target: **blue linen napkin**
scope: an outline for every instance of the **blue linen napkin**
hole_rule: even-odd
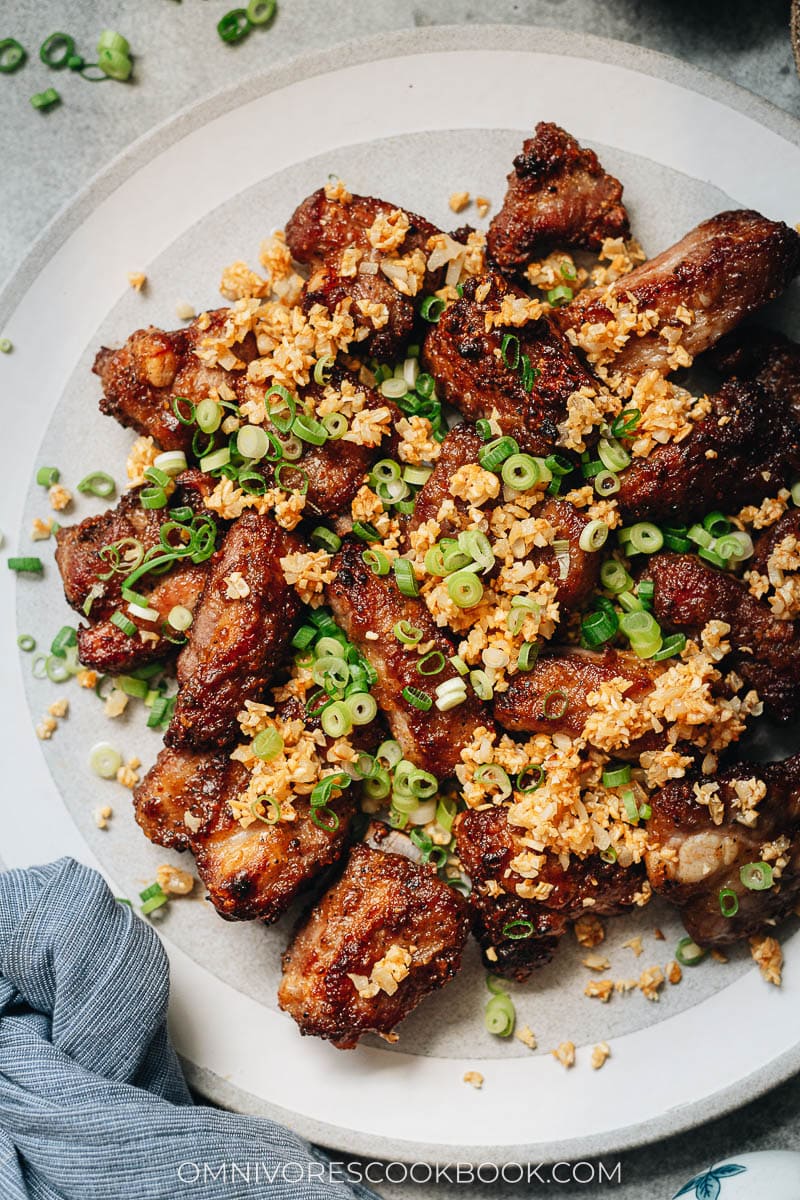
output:
[[[154,931],[127,906],[118,903],[98,873],[66,857],[52,864],[0,874],[0,1196],[5,1200],[173,1200],[180,1196],[225,1200],[269,1197],[275,1200],[376,1200],[372,1191],[327,1174],[325,1159],[297,1136],[272,1122],[194,1105],[166,1030],[169,977],[166,955]]]

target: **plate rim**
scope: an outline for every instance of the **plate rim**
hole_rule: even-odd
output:
[[[345,65],[351,66],[410,55],[474,50],[559,55],[615,65],[667,81],[746,116],[796,146],[800,146],[800,120],[736,84],[657,51],[591,35],[527,25],[443,25],[374,35],[298,56],[232,84],[166,118],[129,145],[99,171],[52,217],[0,290],[0,324],[8,317],[50,256],[60,248],[93,209],[152,158],[182,138],[186,133],[249,101]],[[790,1051],[770,1060],[748,1076],[710,1096],[622,1130],[548,1143],[548,1161],[562,1157],[616,1153],[678,1134],[731,1111],[772,1089],[800,1070],[800,1040]],[[465,1162],[464,1147],[394,1140],[320,1122],[289,1111],[230,1084],[206,1068],[188,1062],[188,1077],[210,1098],[229,1106],[253,1101],[251,1111],[265,1113],[303,1135],[341,1148],[343,1152],[434,1163]],[[523,1162],[533,1144],[515,1146],[470,1148],[470,1162]]]

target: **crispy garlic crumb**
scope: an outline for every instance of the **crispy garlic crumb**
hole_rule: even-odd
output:
[[[110,806],[106,805],[95,809],[93,814],[95,823],[98,829],[105,830],[108,828],[108,823],[113,814],[113,810]]]
[[[459,213],[467,207],[470,201],[470,193],[467,191],[457,191],[450,195],[448,203],[452,212]]]
[[[472,1070],[465,1073],[462,1080],[477,1090],[482,1088],[484,1081],[484,1077],[480,1072]]]
[[[76,675],[76,680],[81,688],[92,689],[96,686],[98,679],[98,673],[94,670],[86,668],[82,668]]]
[[[595,1070],[600,1070],[611,1055],[610,1046],[605,1042],[601,1042],[593,1047],[591,1058],[591,1067]]]
[[[65,698],[60,698],[48,706],[48,713],[52,716],[58,718],[62,718],[66,716],[69,710],[69,701]]]
[[[535,1035],[527,1024],[515,1031],[515,1037],[531,1050],[536,1050],[538,1043]]]
[[[71,492],[60,484],[53,484],[49,489],[48,493],[50,504],[54,511],[60,512],[66,509],[71,503],[73,498]]]
[[[140,778],[137,769],[141,764],[139,759],[135,757],[129,760],[128,763],[119,768],[116,775],[116,781],[123,786],[132,790],[139,782]]]
[[[607,1003],[612,995],[614,988],[613,980],[608,979],[601,980],[590,980],[586,985],[584,989],[584,995],[590,998],[597,998],[603,1003]]]
[[[682,970],[678,962],[673,960],[669,965],[667,969],[667,976],[668,982],[672,985],[676,985],[681,982],[683,975]]]
[[[114,687],[109,694],[104,703],[104,712],[107,717],[113,719],[121,715],[127,707],[129,700],[128,695],[120,688]]]
[[[498,962],[498,957],[496,949],[494,946],[490,946],[485,950],[485,955],[488,960],[492,962]]]
[[[551,1053],[561,1065],[568,1069],[575,1065],[575,1046],[573,1042],[569,1041],[564,1041],[555,1049]]]
[[[165,893],[169,895],[188,895],[193,890],[195,882],[194,877],[188,872],[171,864],[162,864],[157,869],[156,875],[157,881]]]
[[[36,727],[36,735],[41,740],[49,740],[59,725],[56,720],[50,716],[45,716]]]
[[[338,179],[327,182],[324,189],[327,200],[336,201],[342,204],[348,204],[352,201],[352,196],[341,179]]]
[[[391,996],[395,994],[399,984],[409,975],[415,946],[406,948],[394,942],[382,958],[373,964],[369,977],[348,972],[348,976],[362,999],[372,999],[380,990]]]
[[[576,939],[580,945],[590,949],[602,943],[605,937],[605,929],[598,917],[593,914],[585,914],[576,920],[573,927]]]
[[[582,964],[590,970],[602,972],[609,969],[610,965],[610,961],[606,956],[594,954],[590,954],[581,960]]]
[[[640,977],[638,984],[639,988],[647,999],[654,1002],[659,1001],[659,992],[664,983],[665,979],[664,973],[661,968],[656,965],[645,970]]]
[[[476,196],[475,201],[478,214],[480,218],[484,218],[490,210],[491,206],[491,201],[486,196]]]
[[[717,948],[713,948],[710,955],[713,960],[721,964],[726,964],[729,960],[727,955]]]
[[[749,939],[752,958],[759,967],[761,974],[765,981],[780,988],[782,980],[783,952],[776,938],[757,934]]]
[[[226,589],[226,598],[230,600],[245,599],[250,593],[250,588],[241,572],[235,571],[225,577]]]
[[[137,292],[141,292],[147,281],[147,277],[145,273],[141,272],[130,272],[127,277],[130,287]]]
[[[183,299],[179,299],[176,303],[175,308],[176,315],[180,320],[187,321],[193,320],[196,316],[196,310],[193,304]]]
[[[53,522],[52,519],[43,520],[39,518],[34,518],[32,525],[30,539],[35,542],[49,539],[52,533]]]
[[[665,941],[665,936],[663,932],[660,928],[654,928],[653,935],[656,940],[661,941]]]

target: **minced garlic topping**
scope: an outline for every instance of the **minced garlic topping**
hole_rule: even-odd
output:
[[[369,976],[348,973],[348,977],[353,983],[361,999],[372,999],[380,990],[390,996],[395,995],[399,985],[409,974],[415,947],[411,946],[407,948],[394,942],[382,958],[373,964]]]

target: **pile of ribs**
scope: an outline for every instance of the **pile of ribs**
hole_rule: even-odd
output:
[[[323,520],[344,536],[324,598],[336,622],[378,674],[373,690],[381,721],[408,760],[444,781],[452,778],[462,750],[481,726],[515,735],[581,733],[589,694],[605,679],[630,677],[634,697],[650,687],[649,665],[629,653],[548,643],[532,670],[517,674],[492,703],[475,696],[449,711],[420,713],[401,694],[419,679],[391,630],[406,619],[450,659],[456,639],[434,621],[422,599],[401,595],[390,575],[380,577],[363,564],[363,543],[347,533],[350,503],[376,459],[392,451],[339,441],[307,448],[301,463],[309,479],[305,519],[292,533],[255,511],[217,524],[217,548],[207,563],[179,565],[137,584],[159,619],[133,621],[149,637],[129,636],[110,619],[120,602],[118,574],[108,578],[101,547],[133,537],[146,549],[158,544],[162,513],[143,506],[136,486],[112,510],[59,532],[57,556],[68,603],[89,615],[79,634],[80,661],[112,675],[172,659],[179,691],[163,750],[135,792],[135,818],[152,843],[192,854],[211,903],[225,919],[275,922],[299,898],[308,904],[284,957],[279,1000],[301,1029],[349,1049],[368,1031],[387,1037],[420,1000],[455,976],[471,930],[492,973],[520,981],[551,958],[566,928],[587,909],[604,917],[628,911],[645,882],[679,909],[689,934],[702,947],[721,946],[770,929],[794,910],[800,891],[800,756],[767,765],[725,759],[718,775],[721,823],[695,797],[695,768],[652,795],[646,858],[626,869],[597,855],[564,863],[550,852],[539,878],[553,885],[547,900],[520,899],[511,862],[523,847],[502,803],[460,811],[454,825],[457,853],[472,888],[467,898],[438,874],[406,836],[375,819],[364,834],[355,785],[336,802],[336,832],[312,823],[307,799],[297,798],[295,820],[241,827],[227,803],[246,786],[246,769],[229,755],[238,737],[237,714],[285,677],[304,607],[282,573],[280,557],[307,548],[307,529]],[[390,362],[415,340],[439,395],[459,416],[406,524],[406,536],[438,510],[454,471],[476,460],[481,443],[474,423],[490,416],[530,454],[553,454],[568,396],[596,378],[567,335],[588,321],[608,321],[610,296],[658,313],[659,329],[677,324],[682,305],[696,314],[683,342],[692,357],[710,363],[722,379],[708,413],[683,440],[659,447],[623,472],[618,500],[624,520],[694,520],[715,507],[729,514],[774,495],[800,475],[800,346],[742,321],[778,296],[800,270],[800,236],[786,225],[745,209],[715,215],[611,286],[585,288],[571,302],[515,330],[534,371],[530,391],[500,353],[502,330],[484,319],[508,297],[525,296],[525,266],[553,251],[596,252],[605,239],[630,235],[621,185],[588,150],[556,125],[541,123],[514,160],[505,199],[488,232],[486,275],[468,280],[437,323],[422,327],[416,301],[400,293],[382,272],[347,272],[342,258],[351,247],[380,262],[366,232],[393,204],[355,195],[347,205],[320,189],[301,203],[286,226],[287,246],[308,277],[300,304],[333,306],[346,297],[386,305],[390,319],[379,331],[366,323],[358,355]],[[190,431],[174,414],[173,397],[199,402],[224,385],[242,402],[267,388],[247,380],[246,366],[259,352],[250,333],[236,348],[234,369],[205,366],[194,351],[227,316],[222,308],[179,330],[139,329],[118,349],[101,349],[94,368],[102,386],[101,410],[163,450],[183,450],[189,463],[171,501],[199,513],[216,481],[198,469]],[[800,705],[800,627],[779,618],[736,576],[689,554],[657,553],[648,560],[656,617],[664,630],[696,637],[711,618],[730,624],[728,668],[756,690],[771,718],[787,722]],[[555,574],[564,625],[597,587],[597,558],[578,546],[587,518],[566,500],[546,498],[541,513],[570,545],[569,569]],[[657,330],[630,339],[613,364],[636,380],[647,370],[669,375],[671,345]],[[759,844],[784,837],[787,863],[777,886],[759,892],[742,886],[739,867],[758,857]],[[356,989],[350,976],[365,976],[398,943],[411,954],[405,975],[392,989]],[[755,774],[767,785],[755,828],[737,821],[736,783]],[[165,615],[178,603],[194,614],[187,642],[179,649],[162,635]],[[776,538],[800,531],[800,514],[792,509],[756,542],[755,561],[765,561]],[[438,228],[411,212],[404,253],[424,246]],[[392,402],[365,386],[350,361],[334,368],[334,385],[351,379],[375,407]],[[557,688],[570,698],[562,718],[543,720],[541,700]],[[250,591],[235,606],[226,601],[225,579],[239,571]],[[727,887],[739,898],[735,917],[722,916],[717,896]],[[426,271],[425,294],[442,287],[442,271]],[[503,931],[520,920],[534,932],[514,939]]]

